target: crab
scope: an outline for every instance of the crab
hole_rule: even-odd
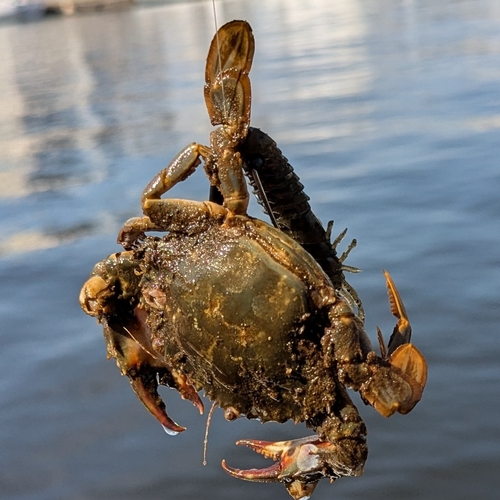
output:
[[[212,42],[207,61],[205,96],[212,124],[221,126],[212,132],[210,147],[192,143],[149,183],[142,195],[143,216],[128,220],[117,237],[124,249],[97,263],[79,295],[83,311],[97,318],[103,327],[109,357],[114,357],[122,374],[127,376],[136,395],[170,435],[186,430],[169,416],[157,390],[159,385],[171,386],[203,412],[203,403],[197,392],[202,391],[223,410],[228,422],[242,416],[267,422],[302,421],[317,434],[285,442],[238,441],[276,462],[266,469],[239,470],[221,462],[228,474],[247,481],[282,482],[295,500],[310,496],[319,480],[361,475],[367,455],[366,428],[346,389],[351,388],[384,416],[409,412],[421,398],[428,373],[424,357],[410,341],[411,329],[403,302],[389,274],[385,273],[392,313],[399,319],[387,347],[380,333],[381,355],[375,354],[362,322],[316,261],[300,244],[280,230],[246,214],[249,199],[239,148],[248,131],[250,114],[250,82],[248,76],[255,47],[251,28],[245,21],[234,21],[222,26]],[[211,183],[222,195],[222,204],[161,197],[195,170],[202,160]]]

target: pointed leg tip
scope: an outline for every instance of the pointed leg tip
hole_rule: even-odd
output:
[[[237,478],[241,479],[245,479],[245,478],[241,476],[241,474],[242,470],[228,466],[225,459],[224,458],[221,462],[221,466],[224,471],[230,475]]]
[[[176,389],[180,392],[182,399],[188,400],[192,402],[194,406],[198,409],[201,416],[204,412],[204,404],[194,386],[189,382],[187,377],[185,374],[172,370],[172,375],[175,381]]]
[[[224,458],[221,462],[221,466],[225,472],[229,474],[234,477],[240,478],[239,472],[241,470],[228,466]]]
[[[272,442],[260,440],[243,439],[238,441],[237,440],[236,445],[241,445],[246,446],[253,449],[256,448],[264,448],[270,445],[271,445],[275,444]]]
[[[279,464],[275,464],[265,469],[252,469],[244,470],[233,468],[227,465],[226,461],[222,460],[221,465],[225,472],[236,478],[256,482],[278,482],[282,480],[281,475],[281,468]],[[296,478],[295,480],[284,482],[284,484],[288,492],[294,500],[308,500],[312,494],[319,481],[306,482]]]
[[[316,435],[304,438],[288,441],[273,442],[256,440],[241,440],[236,443],[241,444],[266,457],[276,461],[272,465],[266,468],[241,470],[230,467],[223,460],[222,465],[224,470],[234,477],[250,481],[265,482],[282,482],[286,484],[296,482],[295,490],[303,492],[297,496],[291,495],[298,499],[309,496],[303,493],[309,488],[312,492],[313,487],[306,486],[314,482],[312,475],[322,476],[321,470],[324,451],[320,451],[318,446],[322,443]]]

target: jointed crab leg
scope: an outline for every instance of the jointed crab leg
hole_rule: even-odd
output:
[[[213,39],[208,55],[205,77],[206,83],[204,92],[207,108],[213,125],[222,125],[211,133],[210,147],[195,143],[188,146],[177,155],[166,168],[156,175],[143,192],[142,203],[144,214],[150,217],[152,226],[168,226],[168,221],[163,220],[163,214],[171,212],[169,208],[164,209],[160,206],[171,201],[161,199],[162,195],[171,189],[174,185],[188,177],[203,160],[206,172],[212,184],[218,188],[222,194],[224,207],[229,211],[228,215],[246,215],[249,199],[246,183],[242,169],[242,159],[236,148],[247,134],[250,117],[251,90],[248,75],[252,62],[254,50],[254,39],[248,24],[241,21],[234,21],[227,24],[219,36]],[[128,245],[133,246],[133,238],[129,237]],[[134,228],[129,227],[129,235],[133,234]]]
[[[178,424],[170,418],[166,411],[165,405],[157,391],[158,385],[157,375],[159,367],[153,366],[158,363],[151,354],[143,348],[143,343],[147,342],[142,323],[135,317],[130,317],[127,321],[120,319],[119,323],[114,318],[102,319],[104,327],[104,334],[108,349],[108,354],[116,359],[118,367],[123,374],[128,376],[132,389],[146,408],[160,423],[166,432],[174,435],[187,429]]]
[[[391,311],[398,319],[389,343],[390,347],[386,348],[380,330],[378,334],[383,359],[378,358],[373,352],[366,353],[365,366],[361,371],[357,363],[349,359],[339,360],[345,375],[345,383],[359,391],[364,400],[374,407],[378,412],[387,417],[396,412],[406,414],[420,401],[427,379],[427,365],[424,357],[416,347],[410,343],[411,335],[411,326],[401,297],[389,273],[384,271],[387,285]],[[337,345],[341,345],[340,340]]]
[[[318,219],[313,213],[303,186],[294,170],[273,139],[262,131],[256,128],[250,127],[246,138],[239,148],[243,161],[243,167],[259,203],[264,206],[263,195],[252,174],[255,170],[258,176],[279,228],[303,246],[305,250],[309,252],[321,266],[331,280],[336,289],[341,289],[345,282],[342,263],[338,257],[335,248],[329,241],[329,236]]]
[[[307,498],[311,495],[318,481],[322,478],[329,478],[332,482],[338,478],[348,476],[358,476],[362,474],[364,463],[367,457],[366,437],[366,429],[358,413],[343,388],[337,388],[336,396],[339,406],[332,413],[315,422],[306,422],[308,426],[317,428],[320,434],[288,441],[274,442],[255,440],[241,440],[236,444],[244,445],[268,458],[273,459],[276,463],[267,468],[242,470],[230,467],[223,460],[222,467],[234,477],[250,481],[263,482],[282,482],[295,500]]]

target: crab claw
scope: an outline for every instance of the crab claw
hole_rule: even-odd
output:
[[[160,423],[167,434],[171,435],[175,435],[187,429],[179,425],[168,416],[165,405],[163,401],[157,392],[158,384],[156,380],[156,371],[147,365],[143,365],[128,374],[132,389],[146,408]]]
[[[114,357],[121,372],[128,376],[132,389],[149,412],[157,419],[168,434],[175,435],[187,429],[178,424],[168,416],[164,402],[157,391],[160,380],[173,379],[166,367],[162,366],[161,362],[154,354],[148,339],[146,328],[140,310],[136,308],[133,315],[125,320],[102,319],[109,357]]]
[[[188,400],[192,402],[194,406],[198,409],[201,415],[204,413],[204,405],[196,390],[194,386],[188,382],[186,375],[177,372],[172,370],[171,373],[175,384],[175,388],[178,390],[181,395],[182,399]],[[166,383],[163,385],[171,385],[171,383]],[[162,383],[161,378],[159,383]]]
[[[362,466],[349,467],[346,463],[353,463],[348,455],[344,455],[342,447],[329,442],[323,441],[316,435],[304,438],[279,442],[271,442],[255,440],[240,440],[236,444],[246,446],[267,458],[277,461],[268,468],[243,470],[229,467],[223,459],[222,464],[223,469],[234,477],[245,480],[260,482],[282,482],[295,500],[305,499],[310,497],[320,478],[329,477],[332,481],[341,476],[356,476],[362,474]],[[356,457],[356,463],[361,464],[365,462]]]
[[[384,270],[387,286],[391,311],[398,320],[386,348],[380,329],[378,329],[378,336],[382,357],[389,362],[390,368],[382,366],[376,368],[373,376],[360,387],[361,396],[380,413],[389,418],[395,411],[405,414],[411,411],[421,398],[426,384],[427,376],[427,366],[425,358],[415,346],[410,343],[411,335],[411,326],[401,297],[389,273]]]

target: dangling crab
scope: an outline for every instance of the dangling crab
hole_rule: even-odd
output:
[[[227,421],[241,416],[280,423],[290,419],[304,423],[318,434],[287,442],[240,441],[277,462],[264,470],[238,470],[222,464],[227,473],[245,480],[283,482],[295,500],[310,496],[319,479],[361,475],[367,454],[365,426],[346,391],[346,386],[360,392],[363,399],[384,415],[409,412],[420,399],[426,380],[426,360],[409,341],[411,330],[404,307],[390,276],[386,273],[391,309],[399,320],[386,349],[381,340],[382,356],[375,355],[362,323],[314,259],[299,244],[278,229],[247,215],[248,197],[239,148],[248,131],[250,112],[250,84],[248,76],[254,51],[254,41],[250,25],[240,20],[224,25],[213,40],[207,61],[205,96],[212,124],[221,126],[212,133],[210,147],[192,143],[147,185],[141,200],[144,216],[127,220],[118,237],[125,249],[98,263],[80,293],[82,309],[102,322],[109,356],[114,357],[121,372],[128,377],[137,396],[170,434],[186,430],[169,417],[157,390],[159,383],[175,388],[202,412],[204,406],[196,391],[202,390],[223,409]],[[192,173],[202,158],[211,183],[221,192],[224,204],[160,198],[168,190]],[[166,232],[162,238],[145,235],[148,231]]]

